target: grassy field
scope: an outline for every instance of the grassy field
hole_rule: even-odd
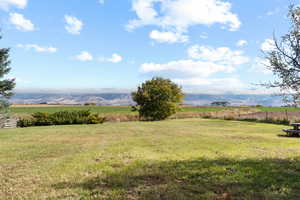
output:
[[[294,112],[298,111],[299,113],[300,109],[300,108],[290,107],[258,107],[260,108],[255,108],[263,112],[284,112],[286,111],[291,112],[295,111]]]
[[[47,112],[51,113],[64,110],[72,111],[75,110],[90,110],[94,113],[105,114],[133,114],[135,113],[131,111],[131,107],[129,106],[44,106],[40,105],[42,106],[23,106],[13,107],[11,108],[11,112],[17,114],[28,114],[36,112]],[[217,107],[183,107],[180,112],[213,112],[222,110],[225,108]]]
[[[72,111],[73,110],[90,110],[94,113],[105,114],[133,114],[135,113],[131,111],[131,106],[58,106],[36,105],[29,105],[25,106],[20,105],[11,107],[11,112],[14,114],[30,114],[36,112],[47,112],[51,113],[64,110]],[[182,107],[180,112],[213,112],[220,111],[226,109],[234,109],[239,107],[230,107],[226,108],[220,107],[210,107],[200,106],[198,107]],[[268,112],[284,112],[286,111],[291,112],[296,111],[300,112],[300,108],[296,108],[274,107],[254,107],[252,108],[258,110],[256,111]]]
[[[20,106],[18,107],[11,107],[11,111],[12,113],[21,114],[29,114],[37,112],[47,112],[52,113],[64,110],[72,111],[77,110],[90,110],[94,113],[109,114],[113,113],[118,114],[128,114],[132,113],[131,111],[131,107],[127,106],[39,106],[41,107],[35,106],[23,106],[25,107]]]
[[[185,119],[183,120],[169,120],[161,122],[146,122],[108,123],[101,125],[42,127],[6,130],[0,131],[0,199],[82,199],[133,200],[137,199],[150,200],[168,200],[227,199],[222,196],[231,196],[231,199],[266,200],[295,200],[300,199],[300,147],[298,138],[287,138],[278,136],[283,126],[267,124],[203,119]]]

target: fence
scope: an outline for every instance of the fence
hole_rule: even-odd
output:
[[[4,127],[6,123],[8,118],[9,118],[7,114],[0,114],[0,128],[4,128]]]

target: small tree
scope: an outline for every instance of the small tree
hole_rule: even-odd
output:
[[[175,114],[178,109],[178,106],[183,100],[184,95],[180,87],[176,84],[171,81],[172,80],[156,77],[151,80],[147,81],[138,87],[137,91],[132,93],[132,97],[138,106],[134,106],[134,109],[138,111],[141,118],[145,120],[152,120],[154,121],[159,120],[163,120],[167,118],[173,114]]]
[[[11,63],[9,59],[9,53],[10,49],[8,48],[0,48],[0,110],[1,112],[5,112],[7,110],[8,106],[7,100],[13,95],[12,90],[14,89],[15,85],[15,80],[13,79],[9,79],[5,78],[5,74],[6,76],[10,71],[11,70],[10,65]],[[2,39],[1,35],[0,38],[1,39]]]
[[[230,105],[230,103],[226,101],[215,101],[217,102],[213,102],[212,101],[211,106],[219,106],[226,107]]]
[[[289,31],[278,41],[274,36],[274,48],[271,50],[265,52],[266,65],[273,73],[276,77],[275,81],[264,84],[265,86],[273,88],[280,88],[282,92],[285,101],[291,103],[295,106],[298,104],[300,95],[300,6],[290,6],[289,12],[288,16],[291,22],[291,26]]]

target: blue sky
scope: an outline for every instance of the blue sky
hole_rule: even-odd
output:
[[[0,42],[1,47],[11,47],[12,71],[9,77],[17,77],[17,90],[22,91],[26,90],[105,91],[126,91],[131,90],[144,81],[154,76],[162,76],[171,79],[181,85],[186,92],[205,93],[256,93],[267,92],[262,89],[258,89],[252,84],[273,79],[272,74],[264,68],[261,49],[272,50],[272,38],[274,30],[279,37],[288,30],[289,23],[286,17],[289,1],[285,0],[253,0],[249,1],[233,0],[88,0],[0,0],[0,20],[3,38]],[[290,3],[300,3],[291,0]]]

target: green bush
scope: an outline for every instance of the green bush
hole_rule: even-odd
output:
[[[34,126],[34,120],[30,118],[24,118],[26,119],[22,119],[18,120],[17,125],[19,127],[23,128],[27,127]]]
[[[45,126],[54,125],[52,118],[51,120],[51,115],[49,113],[43,112],[38,112],[33,114],[32,115],[33,119],[32,120],[33,125],[36,126]]]
[[[104,123],[105,119],[104,117],[101,117],[96,114],[91,114],[91,112],[87,110],[84,110],[80,111],[62,111],[51,114],[47,113],[38,112],[31,115],[31,118],[22,119],[18,121],[18,127],[40,126],[61,125],[83,124],[99,124]]]
[[[91,112],[87,110],[88,111],[85,110],[81,111],[62,111],[54,113],[51,116],[52,120],[55,125],[60,125],[77,124],[86,124],[88,123],[88,119],[91,114]]]
[[[88,102],[83,105],[85,106],[97,106],[97,104],[96,103],[92,103]]]
[[[87,123],[90,124],[100,124],[104,123],[106,119],[104,117],[100,117],[96,114],[95,114],[88,116]]]

